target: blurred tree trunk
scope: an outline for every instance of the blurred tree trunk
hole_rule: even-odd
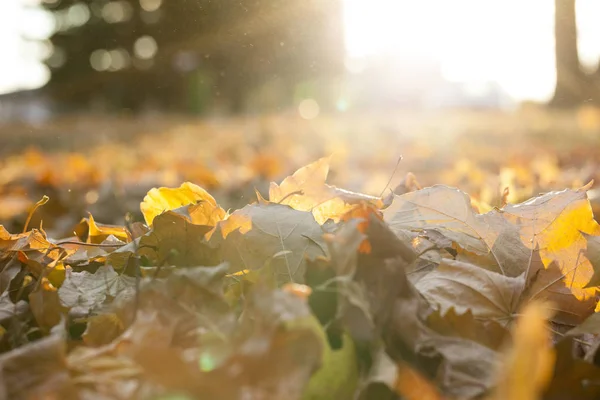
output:
[[[576,0],[555,0],[555,45],[556,73],[557,77],[556,82],[555,92],[550,104],[557,107],[572,107],[578,105],[587,98],[584,88],[587,78],[581,70],[577,47],[577,29],[575,3]]]

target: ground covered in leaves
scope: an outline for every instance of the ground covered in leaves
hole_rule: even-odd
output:
[[[147,134],[122,143],[97,143],[85,150],[44,152],[30,148],[5,157],[0,168],[0,399],[197,399],[600,399],[598,288],[600,284],[600,227],[594,219],[595,194],[591,180],[599,173],[594,148],[600,118],[585,109],[580,114],[559,116],[549,125],[527,115],[492,126],[486,137],[476,127],[495,115],[480,116],[458,126],[448,115],[434,121],[366,118],[340,124],[336,119],[302,122],[285,117],[254,121],[254,131],[239,121],[214,122],[201,127],[182,125],[167,134]],[[343,169],[332,168],[336,186],[327,183],[331,161],[341,157]],[[377,125],[378,135],[360,134],[367,120]],[[285,172],[309,159],[313,161],[285,178]],[[399,155],[403,155],[396,178],[390,178]],[[559,135],[560,130],[571,130],[578,140]]]

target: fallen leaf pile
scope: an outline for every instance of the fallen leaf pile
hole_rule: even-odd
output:
[[[441,185],[421,188],[413,175],[381,197],[341,189],[326,183],[330,161],[324,157],[268,188],[268,195],[236,210],[226,209],[205,189],[193,183],[150,189],[139,204],[144,223],[128,217],[124,226],[103,224],[90,214],[71,228],[72,237],[53,238],[31,217],[23,232],[11,232],[0,225],[0,396],[7,399],[411,399],[519,399],[600,399],[600,319],[597,314],[600,277],[600,232],[588,196],[591,185],[546,193],[523,202],[481,212],[481,205],[460,190]]]
[[[255,189],[267,198],[271,181],[281,182],[287,173],[324,156],[333,154],[331,184],[378,197],[386,185],[396,187],[404,180],[404,190],[442,183],[468,192],[482,214],[507,202],[519,203],[541,192],[581,187],[591,180],[600,180],[600,110],[589,109],[582,113],[559,113],[541,108],[514,112],[448,110],[321,114],[315,120],[305,120],[292,114],[227,118],[192,118],[167,116],[129,117],[78,115],[59,117],[36,126],[0,124],[0,221],[9,231],[20,232],[33,204],[46,194],[50,201],[33,215],[32,225],[37,227],[42,219],[46,230],[53,237],[72,235],[72,227],[88,212],[103,223],[122,225],[127,212],[140,219],[140,201],[152,187],[177,187],[183,182],[193,182],[212,194],[223,209],[239,209],[255,198]],[[600,192],[592,189],[588,194],[595,211],[600,213]],[[322,211],[339,201],[334,198],[321,206]],[[403,171],[412,171],[419,180],[407,179]],[[392,175],[396,162],[401,155],[402,160]],[[327,196],[327,191],[310,195]]]

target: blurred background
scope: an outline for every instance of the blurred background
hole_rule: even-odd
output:
[[[101,213],[104,197],[114,202],[105,219],[113,220],[134,208],[149,187],[191,180],[222,194],[224,204],[234,207],[251,200],[252,191],[319,157],[334,154],[333,183],[374,194],[401,183],[410,170],[422,185],[445,183],[467,190],[485,208],[500,204],[504,188],[510,188],[509,201],[517,201],[543,190],[581,185],[596,177],[600,160],[600,2],[594,0],[122,0],[0,0],[0,207],[0,222],[22,215],[35,197],[50,192],[62,198],[53,213]],[[404,157],[392,177],[399,156]],[[117,196],[134,198],[130,204]]]
[[[532,0],[528,1],[424,0],[417,2],[398,0],[237,0],[171,0],[4,0],[0,5],[0,93],[27,92],[2,98],[3,118],[40,120],[51,114],[78,111],[109,112],[176,112],[206,115],[213,113],[263,113],[297,107],[304,101],[304,108],[348,112],[370,108],[425,107],[451,107],[510,108],[525,100],[570,107],[595,100],[600,54],[600,28],[595,17],[600,14],[600,3],[593,0]],[[20,99],[27,99],[19,110]]]

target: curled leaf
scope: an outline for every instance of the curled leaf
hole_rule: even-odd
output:
[[[280,185],[272,182],[269,189],[269,202],[288,205],[296,210],[312,212],[315,219],[319,224],[323,224],[329,219],[336,221],[344,214],[353,208],[353,204],[368,202],[380,208],[384,205],[380,198],[352,192],[337,188],[326,184],[326,180],[329,170],[330,157],[326,157],[299,169],[292,175],[284,179]]]
[[[170,188],[164,187],[151,189],[144,198],[140,208],[147,224],[152,225],[154,218],[166,211],[170,210],[174,210],[184,206],[188,206],[188,212],[192,223],[200,225],[206,225],[213,226],[225,217],[226,213],[222,208],[218,206],[214,198],[204,189],[192,183],[185,182],[178,188]]]

